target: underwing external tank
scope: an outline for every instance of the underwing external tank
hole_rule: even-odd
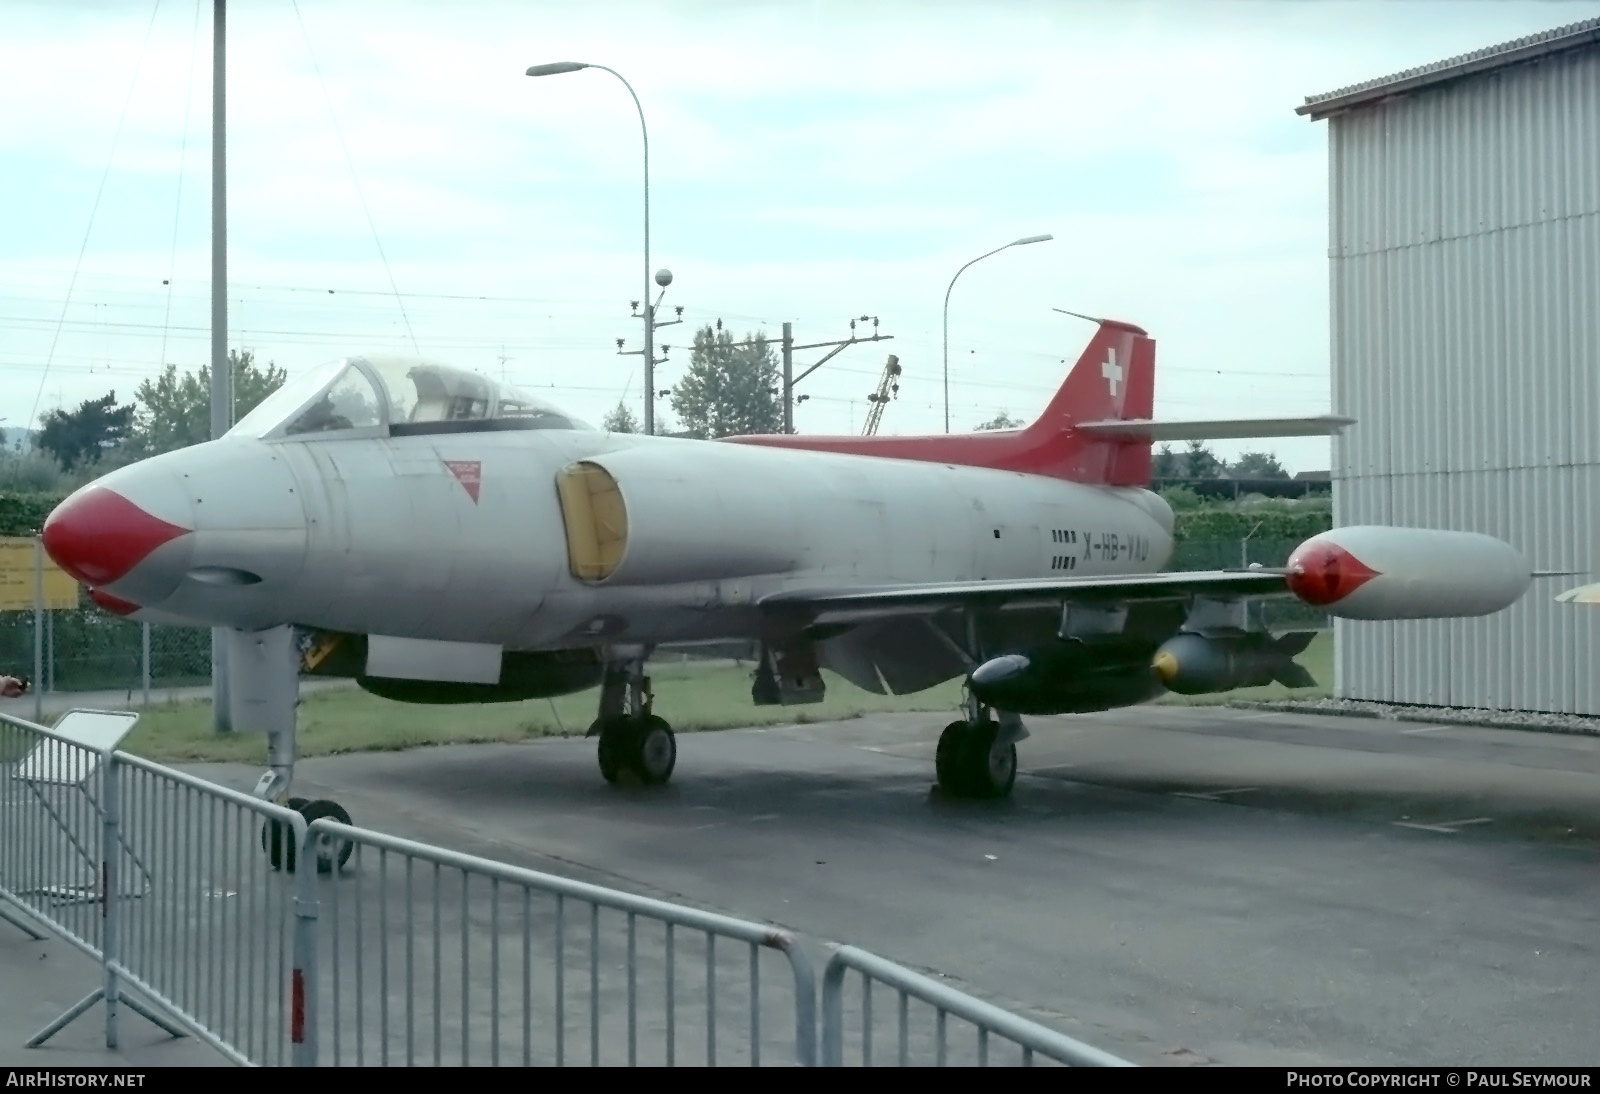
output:
[[[971,671],[967,685],[978,700],[991,707],[1020,714],[1047,715],[1096,712],[1142,703],[1159,696],[1164,689],[1152,663],[1153,644],[1149,641],[1116,637],[1089,641],[1077,639],[1043,644],[994,657]]]

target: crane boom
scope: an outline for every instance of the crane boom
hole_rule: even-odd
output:
[[[901,372],[897,356],[890,354],[888,358],[877,390],[867,398],[873,404],[869,412],[863,434],[865,436],[872,436],[876,434],[886,403],[898,393],[898,378]]]

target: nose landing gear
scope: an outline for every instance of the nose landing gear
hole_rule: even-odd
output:
[[[276,820],[269,820],[263,823],[262,845],[274,870],[295,873],[298,853],[292,827]],[[312,844],[316,851],[316,869],[319,874],[329,874],[344,867],[354,852],[354,843],[321,833]],[[334,801],[289,798],[285,804],[304,817],[308,825],[317,820],[326,819],[351,826],[349,814]]]
[[[309,825],[320,819],[351,826],[350,814],[335,801],[288,796],[294,772],[301,658],[291,627],[279,627],[259,632],[229,632],[227,669],[235,732],[264,732],[267,738],[268,768],[257,783],[252,796],[297,811]],[[273,869],[294,873],[299,850],[292,825],[271,817],[262,821],[261,844]],[[354,842],[321,833],[309,846],[315,850],[317,873],[330,874],[342,869],[353,855]]]

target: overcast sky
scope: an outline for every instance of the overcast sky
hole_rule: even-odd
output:
[[[848,337],[851,317],[876,316],[891,341],[848,348],[803,382],[799,431],[858,433],[887,353],[906,371],[881,433],[942,431],[941,320],[946,286],[964,262],[1018,237],[1052,232],[1055,241],[1002,251],[961,274],[949,303],[951,429],[964,431],[1002,411],[1032,420],[1093,332],[1053,307],[1138,322],[1157,338],[1157,416],[1187,418],[1329,413],[1326,127],[1293,114],[1304,97],[1600,14],[1600,4],[1482,0],[1355,2],[897,2],[421,3],[327,0],[232,0],[227,11],[229,341],[290,370],[370,349],[412,350],[509,379],[596,423],[621,395],[642,412],[642,361],[615,352],[641,346],[629,306],[644,290],[639,118],[623,84],[600,70],[530,80],[529,64],[578,59],[618,69],[638,93],[650,131],[650,265],[675,274],[663,306],[682,305],[684,323],[657,334],[671,349],[656,383],[671,386],[695,326],[721,318],[739,334],[793,323],[799,343]],[[164,361],[189,369],[209,359],[212,1],[6,2],[0,5],[0,321],[1,429],[114,388],[123,400]],[[1327,441],[1219,442],[1219,453],[1269,446],[1295,471],[1328,467]]]

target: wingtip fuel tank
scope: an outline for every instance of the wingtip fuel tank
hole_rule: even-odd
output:
[[[1342,619],[1388,620],[1481,616],[1497,613],[1515,603],[1529,587],[1534,571],[1520,552],[1497,538],[1477,533],[1383,526],[1353,526],[1324,532],[1305,541],[1292,553],[1285,567],[1288,588],[1299,599]]]

